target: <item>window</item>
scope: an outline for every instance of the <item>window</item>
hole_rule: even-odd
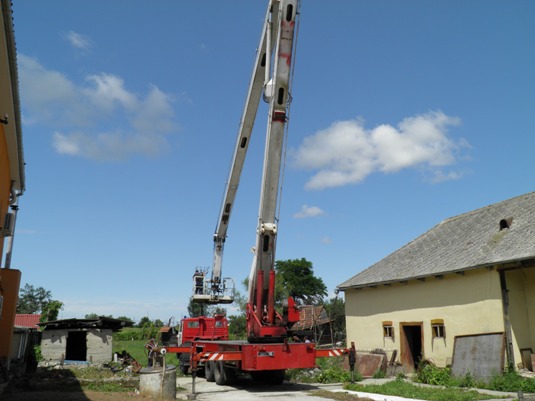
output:
[[[394,329],[393,325],[391,321],[383,321],[383,334],[384,338],[387,338],[394,339]]]
[[[199,326],[199,322],[197,321],[189,321],[188,324],[188,328],[198,328]]]
[[[442,319],[433,319],[432,321],[431,319],[432,337],[435,338],[444,338],[446,337],[445,333],[445,329],[444,320]]]

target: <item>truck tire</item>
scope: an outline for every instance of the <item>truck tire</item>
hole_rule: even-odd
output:
[[[181,363],[180,362],[179,368],[181,372],[183,375],[187,375],[189,367],[190,366],[184,365]]]
[[[237,370],[233,368],[228,366],[224,366],[224,371],[226,379],[226,384],[229,385],[234,385],[237,380],[238,374]]]
[[[207,361],[204,366],[205,370],[205,377],[208,382],[214,382],[215,380],[215,376],[214,372],[215,368],[214,363],[213,361]]]
[[[179,368],[181,372],[185,375],[187,375],[190,364],[190,357],[189,353],[182,353],[178,359],[179,359]]]
[[[214,372],[215,380],[216,384],[221,385],[225,385],[227,384],[227,380],[225,372],[224,362],[222,361],[216,361],[214,364]]]
[[[268,371],[265,378],[265,382],[268,384],[279,385],[283,383],[285,376],[285,370],[274,370],[272,371]]]
[[[251,374],[253,381],[258,382],[262,382],[267,384],[276,385],[282,384],[284,380],[285,376],[285,370],[272,370],[270,371],[260,371],[252,372]]]

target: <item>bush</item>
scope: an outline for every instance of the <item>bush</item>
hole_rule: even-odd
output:
[[[424,364],[417,371],[416,381],[421,383],[451,387],[476,388],[482,388],[496,391],[509,392],[514,392],[521,391],[529,393],[535,392],[535,379],[521,377],[513,367],[509,367],[502,373],[496,373],[486,382],[476,380],[469,371],[464,377],[453,377],[450,368],[439,368],[431,364]]]
[[[427,384],[433,385],[450,386],[453,384],[452,381],[451,368],[438,368],[433,364],[429,363],[425,363],[420,365],[417,371],[416,380],[417,382]]]
[[[344,368],[343,358],[318,358],[318,368],[311,370],[297,369],[287,370],[287,378],[290,380],[303,383],[334,383],[351,382],[351,372],[350,372]],[[362,377],[358,371],[354,372],[355,381],[361,381]]]
[[[113,334],[113,339],[117,341],[136,341],[147,340],[151,337],[146,338],[143,329],[139,328],[125,328],[120,331]]]
[[[519,375],[513,368],[508,367],[503,374],[499,374],[492,376],[488,383],[483,385],[485,389],[486,388],[491,390],[509,392],[515,392],[520,391],[531,393],[535,392],[535,379],[529,378],[525,378]]]
[[[41,350],[41,346],[40,344],[34,346],[34,357],[36,362],[40,362],[44,360],[43,359]]]

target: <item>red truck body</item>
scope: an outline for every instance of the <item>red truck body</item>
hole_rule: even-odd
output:
[[[181,322],[181,329],[179,333],[179,346],[183,344],[190,344],[194,341],[201,340],[229,340],[228,329],[228,322],[225,316],[221,315],[216,315],[213,317],[204,317],[184,318]]]

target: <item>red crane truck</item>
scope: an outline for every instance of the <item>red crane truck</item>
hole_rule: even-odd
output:
[[[248,373],[255,379],[271,383],[282,383],[286,369],[309,368],[316,366],[316,358],[343,355],[348,349],[318,349],[314,343],[294,342],[289,327],[299,320],[299,311],[291,297],[285,303],[281,314],[275,308],[275,256],[278,218],[279,186],[291,96],[292,63],[295,53],[294,43],[297,32],[300,0],[270,0],[267,11],[245,106],[240,125],[231,168],[214,238],[214,254],[211,278],[206,277],[201,289],[197,283],[193,301],[214,304],[232,302],[228,280],[221,277],[221,265],[226,234],[242,170],[260,99],[262,94],[269,107],[256,243],[248,284],[248,302],[246,307],[247,341],[230,341],[226,338],[193,338],[190,344],[182,339],[182,347],[166,347],[166,351],[179,353],[189,360],[194,376],[202,367],[207,380],[222,384],[231,384],[240,373]],[[194,320],[185,319],[183,325],[198,319],[209,318],[193,318]]]

